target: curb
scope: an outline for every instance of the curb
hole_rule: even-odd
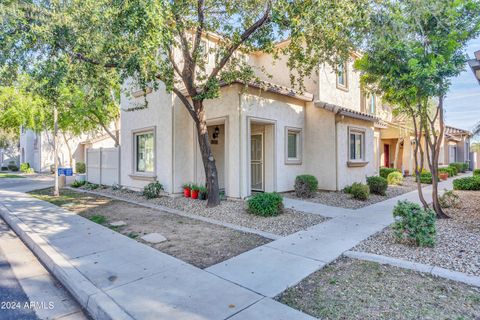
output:
[[[18,236],[37,257],[41,261],[51,274],[55,276],[77,301],[89,314],[92,318],[100,320],[133,320],[133,318],[129,315],[105,293],[94,285],[85,277],[60,254],[53,248],[41,237],[34,232],[18,218],[11,214],[11,212],[2,205],[0,205],[0,215]]]
[[[174,209],[160,205],[156,205],[122,198],[115,196],[102,194],[102,193],[89,190],[80,189],[69,187],[63,188],[66,189],[83,193],[88,193],[129,203],[153,209],[160,210],[173,214],[179,215],[184,217],[209,223],[225,227],[242,232],[255,234],[272,240],[277,240],[283,237],[275,234],[254,229],[220,221],[213,219],[193,214],[189,214],[184,212],[180,210]]]
[[[423,273],[427,273],[437,277],[439,277],[473,286],[480,287],[480,277],[470,275],[460,272],[426,264],[418,263],[400,259],[374,254],[364,252],[346,251],[343,255],[350,258],[380,263],[381,264],[386,264]]]

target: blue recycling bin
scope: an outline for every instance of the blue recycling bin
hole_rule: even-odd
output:
[[[66,176],[73,176],[73,169],[71,168],[63,168],[64,174]]]

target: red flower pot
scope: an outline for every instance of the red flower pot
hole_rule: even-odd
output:
[[[199,190],[191,190],[191,198],[194,199],[198,199],[199,194]]]
[[[184,188],[183,195],[184,193],[184,197],[188,198],[191,197],[191,192],[190,188]]]
[[[447,180],[448,178],[448,173],[443,173],[443,172],[439,174],[440,179],[443,180]]]

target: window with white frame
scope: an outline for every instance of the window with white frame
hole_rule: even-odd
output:
[[[352,129],[349,132],[349,160],[352,161],[364,161],[365,151],[365,131],[362,130]]]
[[[302,140],[301,139],[301,128],[296,128],[286,127],[286,142],[285,159],[287,164],[301,164],[302,159],[301,154],[302,150],[301,149]]]
[[[147,174],[154,173],[154,154],[155,150],[154,145],[154,134],[153,130],[149,131],[134,133],[135,151],[135,171],[138,173],[143,173]]]
[[[370,94],[369,97],[369,110],[370,114],[375,114],[376,108],[376,98],[374,94]]]
[[[339,64],[337,67],[337,87],[344,90],[349,88],[348,87],[347,70],[346,62]]]

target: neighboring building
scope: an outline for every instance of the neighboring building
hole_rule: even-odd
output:
[[[205,101],[208,130],[217,167],[220,187],[228,197],[241,198],[249,196],[254,191],[273,191],[282,192],[292,190],[296,175],[308,173],[318,177],[320,190],[339,190],[355,182],[365,182],[366,177],[377,174],[381,166],[394,167],[413,173],[413,131],[404,119],[394,118],[390,107],[383,105],[380,98],[373,95],[367,97],[360,89],[360,75],[352,66],[359,54],[353,53],[349,61],[334,70],[330,67],[319,64],[318,71],[305,81],[306,91],[300,92],[290,87],[289,73],[284,58],[275,62],[271,54],[257,52],[243,57],[247,62],[258,69],[264,68],[272,77],[259,73],[260,83],[246,84],[239,82],[221,88],[221,97]],[[121,136],[121,184],[131,189],[139,189],[157,179],[169,193],[181,193],[183,183],[193,182],[201,184],[205,181],[203,167],[194,123],[183,104],[173,93],[168,93],[161,85],[158,90],[147,90],[148,108],[130,112],[124,111],[144,101],[143,92],[130,87],[130,94],[121,95]],[[211,37],[204,39],[206,47],[214,46],[217,39]],[[213,64],[213,55],[208,64]]]
[[[471,167],[473,170],[473,156],[470,150],[470,140],[472,133],[466,130],[455,128],[450,126],[446,126],[445,129],[444,143],[443,146],[444,158],[445,160],[443,164],[447,165],[451,163],[458,162],[466,162],[471,163]]]
[[[33,169],[37,172],[51,172],[51,167],[54,163],[53,135],[51,131],[45,130],[39,133],[27,129],[21,128],[20,141],[20,163],[28,162]],[[65,137],[61,134],[58,135],[59,161],[59,167],[70,167],[75,168],[75,162],[85,162],[86,148],[110,147],[114,147],[114,141],[107,134],[92,138],[88,135],[83,135],[79,137],[74,137],[67,135]],[[67,139],[68,143],[64,140]]]
[[[474,53],[474,59],[470,59],[468,62],[468,63],[472,70],[476,78],[479,82],[480,84],[480,50],[479,50],[475,52]]]

